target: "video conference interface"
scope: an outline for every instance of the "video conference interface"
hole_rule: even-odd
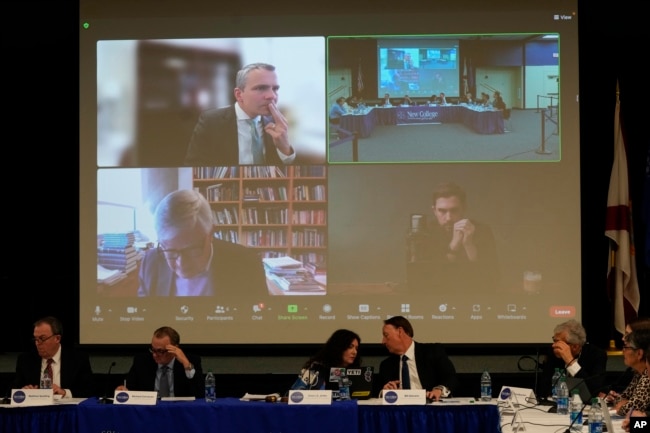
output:
[[[149,27],[130,19],[81,19],[80,205],[80,344],[131,344],[144,342],[158,325],[174,326],[190,344],[251,344],[320,343],[336,328],[350,328],[363,335],[364,343],[380,343],[382,320],[400,314],[412,320],[420,339],[459,343],[545,343],[552,324],[581,315],[579,140],[578,117],[577,16],[565,7],[493,14],[477,23],[450,12],[434,35],[427,32],[427,16],[409,15],[407,21],[391,20],[391,30],[349,17],[286,17],[265,28],[265,35],[248,36],[244,30],[259,21],[259,17],[176,20],[148,19]],[[442,115],[467,116],[458,101],[466,92],[506,95],[520,122],[509,133],[483,134],[461,123],[460,117],[432,124],[376,125],[368,141],[389,133],[397,155],[403,146],[463,148],[453,160],[426,158],[405,161],[387,154],[376,161],[334,161],[328,113],[339,95],[376,99],[387,93],[400,95],[406,90],[410,96],[426,99],[442,91],[453,100]],[[235,104],[236,72],[244,66],[258,61],[274,65],[278,84],[276,105],[297,158],[289,163],[238,164],[218,157],[201,165],[185,165],[183,160],[202,113]],[[207,281],[214,289],[211,296],[183,289],[189,280],[176,277],[163,252],[172,248],[160,243],[153,212],[166,195],[182,190],[195,191],[208,200],[215,226],[211,245],[236,244],[257,257],[260,266],[253,271],[241,262],[230,264],[232,278],[261,270],[260,284],[220,283],[214,273]],[[522,143],[539,135],[538,95],[556,110],[553,156]],[[471,134],[480,152],[494,140],[511,140],[509,153],[526,152],[528,156],[474,158],[466,142]],[[169,293],[144,295],[139,289],[151,275],[152,259],[157,256],[158,275],[169,275],[155,285],[175,284]],[[177,265],[200,255],[201,242],[180,250]],[[392,112],[347,114],[362,122],[379,122]],[[456,192],[439,200],[433,192],[444,184]],[[487,107],[479,109],[497,117],[502,113]],[[551,43],[542,41],[547,33],[556,36]],[[359,23],[351,33],[347,21]]]

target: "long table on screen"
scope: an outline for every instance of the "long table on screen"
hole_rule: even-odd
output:
[[[161,401],[154,405],[102,405],[95,399],[88,399],[77,405],[59,404],[48,406],[13,408],[0,406],[0,432],[71,433],[133,432],[152,433],[179,431],[197,432],[202,431],[230,433],[235,432],[297,433],[394,433],[422,433],[436,431],[472,433],[499,433],[500,416],[496,404],[453,405],[444,403],[418,406],[398,406],[375,404],[359,404],[355,401],[334,402],[330,405],[289,405],[285,403],[245,402],[235,398],[222,398],[211,404],[201,400],[191,401]]]
[[[484,110],[464,105],[448,105],[444,106],[373,107],[363,112],[341,116],[340,126],[342,129],[359,133],[359,137],[365,138],[370,137],[376,125],[409,125],[433,123],[462,123],[475,132],[481,134],[501,134],[505,132],[503,114],[502,110]]]

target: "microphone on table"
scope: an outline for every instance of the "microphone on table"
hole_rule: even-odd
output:
[[[316,370],[318,368],[322,366],[321,362],[317,361],[313,361],[310,365],[308,369],[309,373],[308,382],[308,390],[312,390],[314,385],[316,385],[319,379],[319,370]],[[316,369],[315,373],[312,377],[312,371],[314,371]]]
[[[105,390],[104,397],[100,398],[99,401],[102,404],[112,404],[112,399],[108,397],[111,373],[112,368],[117,364],[114,360],[110,365],[107,374]]]

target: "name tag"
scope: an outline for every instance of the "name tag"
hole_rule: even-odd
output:
[[[113,404],[140,405],[156,405],[157,401],[157,391],[120,391],[115,391]]]
[[[10,406],[32,406],[53,405],[53,389],[12,389]]]
[[[382,393],[382,404],[393,405],[426,405],[426,390],[422,389],[399,389],[397,390],[384,390]]]
[[[332,390],[290,390],[288,398],[288,404],[302,404],[331,405],[332,401]]]

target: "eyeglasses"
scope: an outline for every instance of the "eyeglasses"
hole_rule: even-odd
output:
[[[57,335],[58,334],[53,334],[45,338],[44,336],[36,337],[31,338],[32,341],[37,344],[42,344],[53,337]]]
[[[168,351],[167,349],[156,349],[152,347],[149,348],[150,353],[151,353],[155,355],[163,355],[169,352]]]
[[[204,249],[204,245],[198,246],[192,246],[181,249],[164,249],[162,245],[158,243],[158,248],[164,255],[166,259],[171,260],[177,260],[181,256],[189,258],[195,258],[200,257],[203,253]]]
[[[625,349],[632,350],[638,350],[638,348],[631,346],[623,346],[622,349],[625,350]]]

